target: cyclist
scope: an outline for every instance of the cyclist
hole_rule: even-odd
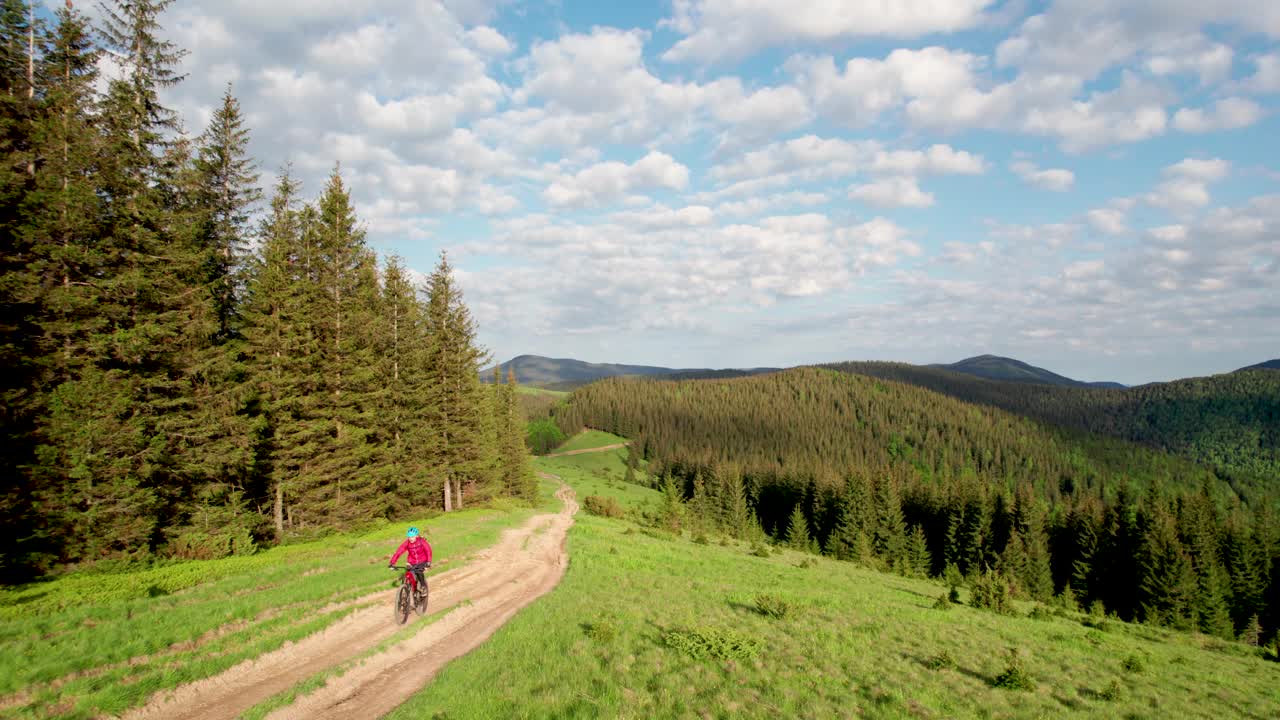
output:
[[[389,567],[394,567],[400,556],[406,553],[409,566],[417,581],[417,592],[421,594],[425,586],[424,569],[431,567],[432,551],[430,544],[425,538],[421,537],[417,527],[410,527],[406,534],[406,540],[402,542],[391,558]]]

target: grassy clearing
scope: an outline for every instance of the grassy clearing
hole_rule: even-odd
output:
[[[585,430],[568,439],[565,443],[556,448],[553,452],[564,452],[596,448],[628,442],[625,438],[605,432],[594,430]]]
[[[314,542],[271,549],[250,557],[178,564],[135,572],[71,575],[53,581],[0,591],[0,716],[82,718],[118,713],[143,702],[150,694],[213,674],[326,627],[362,606],[355,600],[385,587],[388,594],[370,602],[390,602],[394,574],[385,569],[387,558],[400,541],[406,523],[394,523],[361,533],[338,535]],[[505,504],[416,521],[437,552],[436,572],[466,561],[468,554],[495,542],[500,532],[537,513],[559,509],[552,494],[557,484],[544,481],[538,509]]]
[[[932,607],[946,589],[937,583],[876,573],[843,563],[785,552],[757,558],[746,544],[715,539],[706,545],[637,530],[633,524],[580,514],[569,536],[570,567],[560,587],[522,612],[478,649],[448,666],[431,685],[388,717],[397,718],[747,717],[1004,718],[1167,718],[1275,717],[1280,704],[1277,667],[1242,645],[1111,621],[1089,628],[1083,615],[1028,614],[1032,606],[1019,604],[1019,617],[1006,617],[960,605],[943,612]],[[578,486],[579,495],[618,490],[585,467],[575,473],[567,466],[591,462],[595,455],[538,461]],[[616,495],[621,502],[646,502],[627,486]],[[1133,672],[1137,657],[1144,671]]]
[[[567,396],[570,392],[553,390],[524,385],[517,385],[516,392],[523,395],[542,396],[546,396],[556,398],[562,398]]]
[[[659,499],[659,493],[642,485],[624,482],[627,452],[626,448],[620,448],[615,450],[572,456],[537,458],[536,465],[540,470],[560,476],[564,482],[574,488],[579,500],[591,495],[615,497],[626,508],[642,509],[656,507]],[[637,472],[637,483],[648,483],[647,474],[642,469]]]

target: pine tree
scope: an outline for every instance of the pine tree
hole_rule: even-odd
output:
[[[476,326],[456,284],[446,255],[442,253],[439,263],[428,280],[426,318],[433,341],[427,363],[428,372],[434,374],[431,386],[432,429],[440,440],[434,464],[443,472],[444,510],[459,509],[463,506],[463,491],[495,482],[492,435],[484,432],[485,416],[483,389],[479,380],[479,370],[489,357],[475,342]]]
[[[260,407],[254,454],[260,471],[268,480],[272,520],[278,541],[295,525],[294,507],[302,497],[305,484],[326,432],[326,423],[318,408],[322,394],[319,371],[319,341],[315,324],[319,309],[320,290],[314,276],[319,263],[314,246],[306,242],[315,236],[308,226],[314,221],[314,210],[299,207],[299,186],[286,168],[281,174],[259,233],[262,243],[257,259],[250,265],[244,313],[248,375]],[[304,516],[300,511],[296,519],[300,523]]]
[[[180,80],[171,70],[181,55],[159,37],[158,13],[170,3],[139,0],[106,6],[103,38],[124,69],[123,77],[110,82],[99,124],[104,151],[95,177],[98,197],[104,199],[99,236],[101,264],[94,268],[94,324],[86,333],[87,358],[68,380],[54,388],[40,429],[42,465],[51,476],[43,489],[69,521],[92,523],[96,532],[82,539],[73,550],[89,557],[150,553],[163,518],[181,498],[182,484],[175,481],[173,439],[155,425],[171,409],[181,390],[181,350],[189,346],[203,298],[189,286],[196,260],[182,236],[185,226],[180,208],[171,205],[182,155],[181,147],[167,157],[165,134],[178,130],[174,116],[157,101],[159,90]]]
[[[257,183],[258,175],[252,161],[247,155],[249,132],[244,126],[239,104],[228,85],[220,105],[214,112],[208,128],[203,135],[194,164],[197,184],[195,194],[198,249],[203,253],[203,280],[209,285],[218,321],[217,340],[224,341],[239,336],[238,297],[243,280],[242,270],[249,232],[248,227],[252,209],[262,198]]]
[[[906,542],[906,550],[908,574],[915,577],[927,577],[931,571],[932,562],[924,532],[921,526],[915,525],[908,534]]]
[[[41,528],[40,512],[33,499],[38,487],[22,468],[33,463],[34,429],[42,412],[38,273],[28,266],[33,260],[32,239],[23,229],[24,209],[30,206],[39,181],[34,162],[38,156],[39,104],[35,96],[38,54],[36,39],[41,31],[30,4],[17,0],[0,2],[0,366],[5,369],[0,375],[0,476],[6,480],[0,488],[0,524],[7,528],[0,542],[0,571],[17,581],[34,570],[35,553],[48,550],[48,536]]]
[[[872,535],[872,541],[877,554],[887,564],[893,565],[901,561],[905,555],[904,551],[906,527],[901,505],[896,479],[890,475],[885,475],[875,484],[875,520]]]
[[[531,502],[536,499],[536,482],[524,443],[522,429],[525,424],[516,396],[516,386],[514,372],[510,372],[504,382],[500,367],[495,365],[493,383],[488,387],[493,397],[495,434],[494,441],[497,452],[497,470],[500,488],[503,493]]]
[[[790,516],[783,537],[784,542],[789,546],[799,551],[808,552],[814,550],[814,544],[803,509],[802,504],[796,504]]]
[[[670,475],[664,475],[659,489],[661,496],[658,518],[660,525],[665,529],[674,533],[680,533],[684,526],[684,521],[686,510],[683,493],[673,481]]]
[[[1138,583],[1141,617],[1146,621],[1181,629],[1189,629],[1193,622],[1193,600],[1196,584],[1190,558],[1177,537],[1173,519],[1161,510],[1155,508],[1145,522],[1138,562]]]

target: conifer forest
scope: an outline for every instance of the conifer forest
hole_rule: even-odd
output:
[[[323,188],[302,188],[284,167],[274,188],[259,188],[259,169],[247,150],[250,134],[231,86],[206,127],[193,132],[161,100],[162,90],[184,80],[177,71],[184,50],[161,38],[159,17],[173,0],[122,0],[106,3],[98,28],[68,2],[47,22],[24,0],[4,0],[0,10],[0,277],[0,351],[3,361],[0,523],[5,527],[0,566],[8,581],[88,562],[218,557],[422,510],[451,510],[500,494],[530,498],[535,488],[512,382],[482,386],[478,373],[487,358],[446,256],[422,283],[396,257],[378,258],[369,246],[339,167]],[[100,78],[100,56],[110,53],[122,69],[118,77]]]
[[[555,413],[562,428],[592,427],[633,438],[634,463],[647,459],[650,473],[674,504],[687,503],[690,523],[746,537],[761,533],[798,548],[909,575],[953,577],[1000,588],[1001,596],[1047,601],[1230,639],[1245,634],[1274,638],[1280,618],[1280,495],[1273,475],[1248,476],[1235,455],[1225,469],[1197,461],[1195,449],[1180,455],[1104,434],[1085,434],[1074,422],[1056,426],[980,404],[970,404],[913,384],[831,369],[801,368],[768,375],[724,380],[671,381],[611,378],[579,389]],[[1264,420],[1280,401],[1274,372],[1260,369],[1230,383],[1254,388],[1241,403],[1265,406]],[[1103,427],[1124,423],[1123,412],[1092,421]],[[1186,425],[1152,414],[1148,427]],[[1219,409],[1223,416],[1242,417],[1223,400]],[[1272,458],[1274,443],[1255,454]],[[998,390],[1014,397],[1016,388]],[[1119,396],[1114,406],[1129,407]]]

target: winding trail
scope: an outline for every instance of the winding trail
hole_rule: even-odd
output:
[[[382,717],[422,688],[447,662],[477,647],[522,608],[556,586],[567,568],[566,537],[578,507],[572,488],[563,485],[556,494],[564,503],[560,513],[537,515],[519,528],[505,531],[497,544],[479,553],[465,566],[431,577],[430,612],[449,611],[424,628],[389,647],[373,651],[402,627],[391,620],[391,590],[383,590],[360,600],[385,599],[342,620],[313,635],[237,665],[216,676],[185,685],[153,698],[147,705],[124,716],[129,720],[164,718],[200,720],[232,720],[250,708],[323,671],[351,663],[346,670],[329,678],[322,686],[267,716],[274,719],[307,718],[361,719]],[[559,480],[558,476],[542,473],[543,477]],[[424,621],[411,615],[410,623]]]
[[[604,452],[621,448],[626,447],[629,443],[617,443],[604,446],[567,451],[547,454],[541,457],[549,458],[570,456],[584,454]]]

